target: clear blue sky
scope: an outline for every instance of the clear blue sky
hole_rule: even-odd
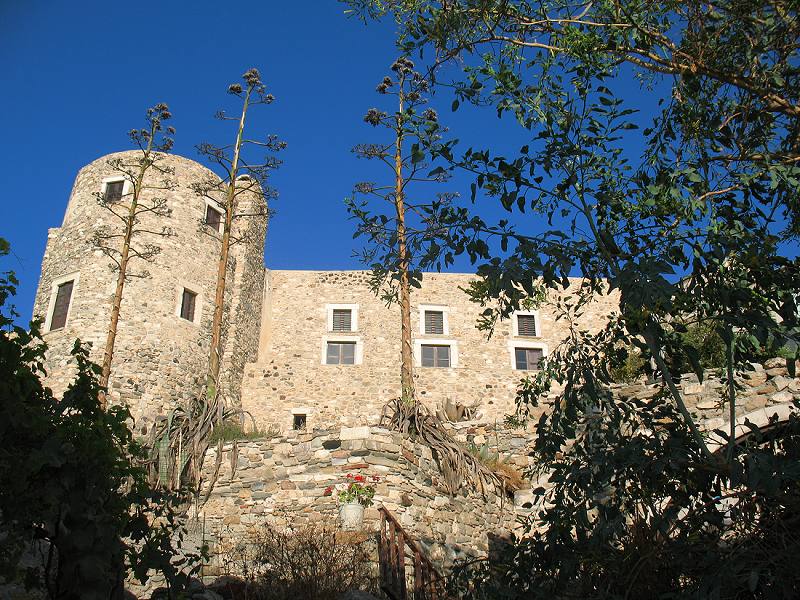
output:
[[[59,227],[77,170],[103,154],[131,148],[126,132],[143,124],[144,109],[162,100],[171,107],[177,132],[175,152],[196,160],[195,146],[202,141],[229,143],[231,135],[211,116],[229,100],[226,90],[250,65],[258,68],[277,102],[252,114],[250,133],[275,133],[289,144],[272,182],[280,193],[268,234],[265,263],[272,268],[323,269],[361,268],[352,253],[357,244],[343,202],[355,182],[375,177],[364,175],[367,165],[349,152],[356,143],[375,140],[376,132],[361,121],[366,110],[381,101],[373,91],[396,57],[392,23],[366,25],[344,15],[345,6],[333,0],[302,2],[181,2],[167,0],[155,3],[50,0],[0,1],[0,68],[3,84],[1,108],[4,226],[0,234],[11,242],[13,255],[2,267],[15,270],[20,281],[16,305],[25,323],[30,315],[49,227]],[[445,107],[449,123],[461,122],[476,141],[497,136],[497,119],[491,116],[479,126],[467,109],[452,115]],[[447,108],[451,99],[440,99]]]
[[[257,67],[277,102],[250,115],[250,135],[276,134],[289,144],[272,182],[280,194],[267,236],[266,266],[281,269],[349,269],[362,267],[353,254],[359,243],[352,239],[353,223],[348,220],[343,201],[357,181],[377,180],[378,174],[349,152],[355,144],[384,139],[361,119],[371,106],[390,109],[373,90],[396,57],[392,22],[366,24],[344,16],[345,6],[335,0],[221,2],[164,0],[154,3],[83,0],[0,0],[0,69],[4,89],[0,98],[4,223],[0,236],[11,241],[13,254],[0,267],[15,270],[21,283],[15,304],[24,323],[29,319],[49,227],[59,227],[77,170],[104,154],[131,148],[126,131],[142,125],[145,108],[162,101],[171,106],[177,131],[175,153],[195,159],[198,142],[231,143],[231,132],[212,115],[230,99],[225,90],[250,66]],[[444,91],[432,103],[462,146],[491,147],[494,152],[516,149],[526,141],[512,119],[497,120],[493,109],[464,106],[454,114],[449,109],[452,98]],[[642,110],[640,122],[647,121],[657,101],[629,79],[616,87],[621,96]],[[491,198],[480,209],[487,220],[506,215]],[[459,178],[442,189],[468,195],[469,179]],[[463,259],[454,269],[467,272],[473,268]]]

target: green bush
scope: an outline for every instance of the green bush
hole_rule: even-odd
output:
[[[6,309],[6,301],[15,292],[16,281],[12,273],[1,273],[0,278],[0,476],[0,533],[5,551],[0,551],[0,578],[34,588],[50,598],[105,600],[119,593],[128,570],[145,582],[150,569],[161,571],[174,591],[184,586],[197,564],[199,555],[182,555],[182,565],[172,561],[180,552],[172,545],[181,527],[176,510],[180,497],[156,493],[148,487],[145,469],[141,465],[144,454],[128,426],[131,416],[126,407],[112,406],[106,412],[99,407],[98,366],[89,361],[87,349],[76,341],[72,354],[77,366],[77,375],[61,399],[54,398],[52,391],[43,385],[45,346],[36,321],[26,330],[13,324],[14,311]],[[21,561],[25,551],[35,547],[42,551],[40,561]],[[0,239],[0,257],[8,252],[8,245]]]

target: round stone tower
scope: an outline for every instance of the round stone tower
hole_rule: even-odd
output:
[[[140,203],[149,203],[162,197],[169,216],[142,213],[133,245],[141,249],[152,245],[160,250],[151,260],[133,259],[123,297],[109,385],[110,402],[125,402],[129,407],[140,428],[181,401],[204,393],[221,237],[218,206],[199,195],[192,186],[220,178],[199,163],[176,155],[160,155],[159,170],[150,169],[144,183]],[[139,150],[103,156],[79,170],[61,227],[50,229],[33,314],[43,320],[44,338],[48,345],[46,382],[58,395],[64,391],[75,373],[70,352],[76,338],[92,344],[91,357],[98,363],[102,360],[117,276],[110,258],[98,248],[95,238],[99,231],[121,234],[123,224],[97,197],[104,196],[113,207],[115,194],[123,208],[131,185],[115,166],[116,161],[135,162]],[[244,364],[256,359],[264,282],[263,249],[267,221],[265,201],[257,185],[242,193],[238,197],[233,236],[238,242],[232,246],[228,272],[223,338],[224,347],[221,389],[230,404],[238,404]],[[171,235],[158,235],[166,226]]]

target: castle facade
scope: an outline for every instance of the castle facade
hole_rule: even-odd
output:
[[[240,241],[231,250],[225,315],[222,391],[228,402],[248,410],[260,425],[287,430],[376,424],[386,401],[399,395],[400,323],[398,307],[389,307],[371,291],[367,271],[297,271],[265,269],[263,248],[268,222],[259,193],[241,195],[236,214],[249,215],[234,220],[234,237]],[[212,206],[194,191],[192,186],[216,175],[198,163],[176,155],[164,155],[159,164],[173,170],[174,188],[142,191],[165,197],[170,217],[142,216],[142,229],[154,232],[167,225],[172,235],[140,234],[136,243],[157,245],[160,250],[151,263],[135,262],[132,268],[149,270],[149,277],[133,277],[126,283],[109,386],[110,401],[127,403],[140,429],[179,403],[204,392],[220,242],[219,223]],[[483,308],[470,302],[463,290],[475,276],[466,274],[425,273],[421,288],[412,293],[412,323],[414,335],[415,383],[418,397],[433,409],[448,403],[470,407],[475,418],[501,420],[513,410],[518,383],[567,335],[569,324],[556,319],[552,304],[545,303],[536,310],[521,312],[498,324],[490,338],[475,327]],[[136,156],[136,151],[109,155],[93,161],[78,173],[61,227],[50,229],[33,313],[43,320],[44,338],[49,347],[47,357],[48,385],[60,394],[75,374],[70,352],[76,338],[92,344],[91,357],[101,361],[116,278],[108,259],[92,242],[98,229],[115,226],[113,215],[97,201],[106,193],[120,193],[129,185],[109,161]],[[601,327],[618,302],[611,294],[587,307],[578,326],[592,329]]]

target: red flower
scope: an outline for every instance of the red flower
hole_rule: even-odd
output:
[[[349,479],[353,478],[353,474],[351,473],[349,473],[345,476]]]
[[[323,495],[325,496],[329,496],[331,495],[333,490],[332,486],[328,486],[324,491]]]
[[[360,475],[356,475],[354,479],[358,482],[365,482],[365,478],[364,476],[359,474]]]

